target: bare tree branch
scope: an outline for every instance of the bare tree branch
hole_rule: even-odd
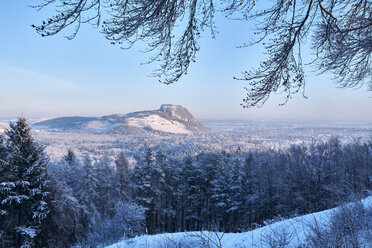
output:
[[[246,71],[236,79],[248,81],[247,95],[243,102],[243,107],[262,106],[273,92],[281,92],[285,94],[285,103],[296,93],[305,87],[305,78],[301,54],[302,48],[306,43],[306,37],[312,36],[311,45],[315,55],[314,63],[319,73],[332,72],[340,88],[366,86],[372,91],[372,70],[371,63],[372,41],[372,0],[276,0],[267,8],[259,10],[255,0],[108,0],[41,0],[40,4],[33,7],[38,10],[51,6],[55,8],[56,14],[38,26],[32,25],[41,36],[52,36],[73,25],[73,31],[66,37],[71,40],[77,35],[81,24],[89,23],[100,28],[105,37],[112,43],[128,49],[138,41],[145,41],[148,46],[147,52],[152,52],[147,63],[158,62],[159,68],[152,74],[165,84],[174,83],[187,73],[191,62],[195,61],[197,52],[200,48],[198,41],[202,32],[209,28],[213,38],[215,34],[214,17],[216,12],[221,12],[227,17],[239,15],[241,20],[256,20],[259,24],[254,32],[261,38],[240,47],[250,46],[259,43],[264,44],[268,57],[258,68]],[[109,16],[101,22],[103,9]]]

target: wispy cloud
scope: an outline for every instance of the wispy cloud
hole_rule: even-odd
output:
[[[86,113],[90,109],[96,110],[99,105],[96,99],[102,98],[103,93],[92,88],[88,88],[71,81],[45,73],[12,66],[4,65],[0,64],[0,116],[18,116],[24,114],[28,117],[37,116],[65,115],[70,113],[75,114]]]
[[[40,91],[40,90],[48,92],[51,91],[55,92],[55,91],[75,93],[94,93],[95,91],[89,88],[79,86],[78,84],[69,81],[55,76],[36,71],[34,71],[22,68],[9,66],[5,65],[0,65],[0,85],[5,91],[7,87],[12,88],[27,87],[27,89],[32,89]]]

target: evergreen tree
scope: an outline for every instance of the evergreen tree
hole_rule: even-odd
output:
[[[189,155],[179,162],[178,160],[179,164],[175,163],[176,161],[172,162],[174,163],[173,170],[175,171],[174,178],[172,185],[175,189],[174,192],[175,196],[173,209],[176,211],[176,221],[175,225],[176,231],[184,231],[188,228],[186,224],[186,220],[185,219],[187,215],[188,203],[188,197],[190,189],[189,186],[189,177],[191,173],[191,166],[193,162],[193,158]]]
[[[96,173],[96,177],[98,181],[97,188],[97,192],[98,196],[96,201],[97,203],[97,208],[103,218],[107,218],[113,215],[115,206],[114,197],[117,193],[117,189],[114,186],[115,172],[113,166],[111,166],[111,162],[107,156],[105,155],[101,161],[97,164]]]
[[[253,155],[249,154],[245,160],[241,169],[242,171],[241,183],[242,187],[242,207],[240,211],[240,215],[242,220],[242,224],[246,227],[251,227],[254,221],[254,214],[255,210],[253,206],[255,201],[257,200],[257,194],[254,190],[255,183],[260,179],[254,177],[254,164]]]
[[[4,190],[3,187],[2,181],[3,183],[5,180],[6,152],[4,140],[4,136],[2,135],[0,135],[0,184],[0,193]],[[4,239],[5,239],[4,235],[5,233],[5,217],[6,211],[2,210],[2,206],[1,208],[0,213],[0,247],[5,247]],[[0,201],[3,197],[0,195],[0,196]],[[1,201],[0,203],[1,205]]]
[[[121,199],[121,200],[125,200],[127,201],[132,198],[131,185],[132,176],[132,172],[128,162],[123,152],[121,152],[115,161],[116,168],[116,172],[118,177],[118,181],[119,195]]]
[[[135,199],[136,203],[143,207],[145,209],[146,221],[146,227],[148,233],[153,233],[154,226],[154,222],[152,214],[154,207],[154,190],[152,186],[152,182],[153,170],[152,166],[154,161],[152,152],[150,148],[148,148],[147,152],[143,160],[134,168],[133,173],[133,177],[135,192]]]
[[[5,139],[3,135],[0,135],[0,182],[3,182],[3,177],[5,177],[5,174],[7,154],[5,142]]]
[[[166,159],[165,155],[160,151],[158,151],[155,156],[155,160],[152,167],[152,173],[151,186],[154,192],[154,204],[153,215],[155,231],[158,232],[163,232],[164,228],[164,212],[166,208],[167,201],[166,194],[165,169]]]
[[[215,178],[211,182],[211,199],[210,208],[209,213],[210,211],[210,216],[208,225],[209,229],[212,224],[212,228],[220,230],[224,229],[225,232],[226,230],[224,227],[227,222],[227,216],[226,211],[228,207],[228,201],[229,197],[228,192],[229,191],[228,186],[229,188],[228,181],[229,183],[228,177],[226,173],[222,168],[222,164],[217,163],[213,171],[215,171]]]
[[[98,195],[97,193],[98,181],[93,165],[92,161],[89,156],[85,156],[84,158],[83,165],[83,171],[79,189],[77,193],[78,196],[80,201],[86,208],[85,212],[90,216],[96,211],[96,203]]]
[[[83,207],[73,195],[72,189],[65,179],[65,170],[70,168],[69,167],[65,168],[67,163],[62,162],[60,163],[52,163],[48,169],[48,175],[50,182],[48,188],[50,191],[49,197],[50,205],[50,214],[48,220],[48,230],[44,235],[43,239],[47,241],[48,247],[68,247],[72,244],[82,239],[85,235],[85,231],[81,224],[80,220],[82,219],[82,209]]]
[[[234,160],[232,163],[232,170],[231,175],[228,179],[228,204],[227,211],[226,211],[229,216],[229,222],[228,222],[232,229],[233,230],[237,230],[240,226],[240,222],[241,216],[239,212],[242,206],[242,175],[240,165],[241,161],[239,160]]]
[[[60,169],[59,173],[61,174],[60,176],[65,180],[67,185],[71,188],[74,193],[78,192],[80,189],[81,184],[81,180],[83,176],[83,169],[84,169],[79,162],[79,160],[73,150],[69,149],[67,153],[62,158],[60,162]],[[75,197],[79,197],[75,194],[74,195]]]
[[[67,154],[63,156],[63,159],[71,166],[73,166],[77,164],[78,162],[77,157],[75,153],[72,149],[68,149],[68,150]]]
[[[38,237],[43,229],[49,210],[47,202],[47,197],[48,193],[46,189],[47,183],[47,171],[48,159],[40,145],[35,142],[31,135],[31,128],[29,127],[25,118],[20,118],[15,122],[10,124],[10,128],[6,131],[5,146],[6,156],[2,166],[0,188],[0,210],[3,222],[3,234],[2,241],[5,247],[33,247],[39,242]]]
[[[4,136],[1,133],[0,136],[0,166],[5,163],[6,155],[5,140]],[[2,168],[1,166],[0,169]]]
[[[185,192],[186,198],[184,214],[184,222],[185,220],[184,228],[187,230],[201,230],[202,226],[201,225],[201,216],[203,205],[203,201],[205,197],[201,191],[201,187],[204,183],[206,179],[205,180],[204,172],[198,162],[190,158],[186,160],[186,162],[184,166],[184,170],[183,174],[186,182]]]

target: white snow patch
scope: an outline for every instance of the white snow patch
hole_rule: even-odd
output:
[[[91,129],[97,131],[106,131],[116,127],[120,126],[120,123],[111,123],[108,121],[102,121],[96,120],[98,121],[92,121],[88,122],[86,126],[83,128],[87,129]]]
[[[199,247],[196,241],[204,237],[205,240],[210,240],[211,247],[216,247],[215,243],[220,239],[223,248],[234,248],[238,247],[251,248],[257,247],[264,248],[269,247],[266,241],[268,236],[283,233],[284,230],[291,238],[291,240],[288,247],[298,247],[306,241],[306,237],[310,231],[309,227],[316,221],[319,225],[324,226],[337,208],[332,208],[334,209],[327,210],[277,222],[267,226],[243,233],[229,233],[199,232],[192,232],[170,233],[154,235],[145,235],[126,240],[107,247],[108,248],[124,248],[128,247],[135,248],[154,248],[169,247],[164,244],[177,244],[178,242],[186,244],[193,243],[193,247],[198,248]],[[363,200],[363,203],[366,208],[372,208],[372,198],[371,196]]]
[[[30,238],[35,238],[37,235],[37,230],[33,228],[22,226],[18,227],[16,227],[17,231],[23,235],[27,235]]]
[[[7,125],[5,124],[0,123],[0,134],[5,132],[5,131],[7,127]]]
[[[85,128],[92,129],[99,129],[106,128],[107,124],[107,123],[100,121],[90,121],[92,122],[88,122],[88,123],[85,127]]]
[[[154,130],[165,132],[174,133],[185,134],[192,133],[192,131],[188,130],[185,126],[185,125],[176,121],[170,120],[163,118],[158,115],[149,115],[149,116],[138,118],[140,117],[131,117],[127,119],[126,120],[128,125],[142,128],[149,127]]]

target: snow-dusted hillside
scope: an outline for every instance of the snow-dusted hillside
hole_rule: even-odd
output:
[[[172,133],[181,133],[179,134],[188,133],[192,133],[192,131],[188,129],[185,125],[179,122],[170,120],[166,118],[164,118],[156,114],[150,114],[152,115],[137,117],[131,117],[127,119],[126,120],[127,125],[141,128],[142,129],[150,128],[153,130]]]
[[[208,130],[203,126],[189,113],[189,111],[181,106],[168,104],[164,104],[157,110],[136,112],[123,115],[119,114],[100,117],[68,117],[56,118],[36,123],[32,126],[34,130],[47,130],[62,131],[81,132],[108,133],[139,134],[146,134],[155,132],[183,134],[193,133],[199,131]]]
[[[306,242],[306,238],[310,232],[310,227],[316,223],[320,226],[326,226],[330,218],[339,208],[336,208],[281,221],[247,232],[241,233],[227,233],[203,232],[186,232],[168,234],[150,235],[141,236],[123,241],[107,247],[108,248],[153,248],[174,247],[178,244],[186,244],[181,247],[191,247],[195,248],[204,247],[211,247],[234,248],[238,247],[249,248],[265,248],[274,247],[272,242],[269,244],[271,240],[286,236],[288,239],[288,245],[284,247],[299,247]],[[366,209],[372,209],[372,195],[362,201]],[[372,247],[371,241],[365,240],[366,244],[361,247]],[[200,245],[200,241],[204,242],[204,246]],[[205,245],[206,241],[209,245]]]

